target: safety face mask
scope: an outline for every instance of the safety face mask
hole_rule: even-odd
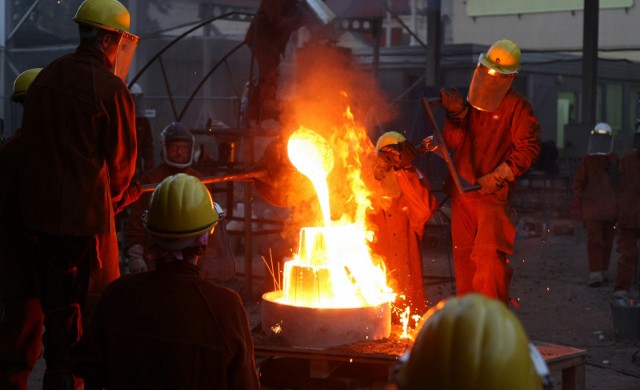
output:
[[[131,63],[139,41],[139,37],[133,34],[123,32],[121,35],[114,65],[114,73],[125,82],[128,74]]]
[[[485,66],[479,61],[476,67],[470,86],[467,99],[470,104],[478,110],[490,112],[497,110],[510,87],[517,73],[504,74],[489,68]]]
[[[612,153],[613,149],[613,137],[607,132],[598,132],[597,130],[593,130],[589,136],[588,145],[588,155],[608,155]]]

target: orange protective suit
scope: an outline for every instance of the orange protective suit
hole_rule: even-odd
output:
[[[119,201],[128,187],[135,171],[136,149],[135,108],[127,87],[120,78],[113,74],[109,60],[103,53],[89,45],[81,44],[74,53],[62,56],[44,68],[30,86],[24,105],[21,139],[21,154],[19,182],[19,198],[22,221],[32,234],[32,260],[38,270],[41,303],[45,314],[45,358],[47,366],[43,386],[58,386],[69,379],[65,358],[67,348],[81,333],[82,308],[88,289],[97,294],[107,283],[119,276],[118,256],[113,204]]]
[[[615,233],[614,226],[617,216],[617,193],[616,189],[619,175],[619,158],[614,154],[609,155],[587,155],[581,161],[573,181],[572,217],[583,220],[587,230],[587,244],[588,266],[590,272],[605,272],[609,268]]]
[[[401,310],[408,306],[413,314],[426,312],[427,307],[424,288],[421,249],[421,241],[424,231],[424,225],[431,217],[437,206],[437,202],[434,195],[430,192],[426,177],[414,167],[408,169],[390,170],[382,181],[382,185],[387,190],[374,213],[370,215],[370,220],[376,228],[374,241],[371,245],[373,253],[381,256],[385,263],[387,273],[388,283],[398,295],[396,305]]]
[[[485,195],[475,192],[460,194],[449,179],[444,186],[452,197],[452,235],[457,294],[462,295],[472,292],[479,292],[507,303],[509,302],[509,287],[512,271],[507,262],[506,256],[513,253],[516,229],[510,217],[510,195],[515,189],[515,183],[508,183],[494,193]],[[483,112],[469,106],[465,115],[458,117],[446,117],[443,135],[447,146],[454,154],[453,161],[459,175],[469,183],[475,184],[479,178],[492,172],[503,163],[507,164],[516,178],[526,172],[536,160],[540,152],[541,142],[539,137],[540,127],[529,102],[519,93],[510,89],[495,112]]]
[[[617,251],[621,254],[618,258],[617,273],[614,287],[614,291],[630,291],[631,285],[638,266],[638,241],[640,238],[640,152],[636,151],[623,157],[620,164],[620,190],[618,198],[618,226],[620,233],[617,243]]]

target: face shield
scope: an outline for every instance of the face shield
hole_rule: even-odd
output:
[[[195,148],[195,144],[192,140],[180,139],[176,139],[174,140],[167,140],[164,142],[163,153],[163,157],[166,164],[178,168],[186,168],[192,165]]]
[[[125,83],[129,70],[129,69],[139,41],[139,37],[133,34],[126,32],[122,32],[119,43],[115,61],[114,62],[114,74],[121,78]]]
[[[588,155],[610,155],[613,150],[613,138],[610,132],[603,130],[592,130],[588,142]]]
[[[497,110],[510,87],[517,73],[504,74],[483,65],[481,61],[483,54],[481,54],[472,79],[467,99],[470,104],[478,110],[490,112]]]

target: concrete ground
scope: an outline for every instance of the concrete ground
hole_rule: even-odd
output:
[[[510,291],[512,296],[520,306],[513,309],[522,322],[531,340],[569,346],[587,350],[586,389],[598,390],[602,389],[623,390],[640,389],[640,307],[636,308],[636,343],[615,342],[614,326],[611,306],[617,256],[614,252],[608,275],[609,281],[601,287],[591,288],[586,285],[588,277],[585,232],[581,226],[571,227],[572,221],[551,219],[550,232],[544,241],[538,233],[528,238],[519,238],[516,242],[515,253],[510,258],[514,273]],[[445,240],[439,240],[431,250],[425,248],[425,274],[427,278],[450,277],[450,244]],[[427,285],[427,294],[432,304],[449,295],[455,286],[450,283]],[[561,389],[561,372],[553,372],[554,389]],[[624,328],[618,327],[628,334],[631,323],[626,321]],[[638,298],[638,291],[634,289],[633,294]],[[560,234],[552,234],[554,230]]]
[[[515,253],[510,259],[515,272],[511,287],[511,294],[520,306],[513,309],[522,322],[531,339],[587,350],[586,389],[624,390],[640,389],[640,340],[634,343],[615,342],[614,326],[610,304],[612,300],[612,281],[601,287],[591,288],[587,286],[587,267],[585,234],[581,227],[566,229],[572,222],[552,219],[546,239],[534,232],[522,233],[517,241]],[[451,247],[448,226],[428,226],[425,236],[423,258],[426,292],[430,306],[454,293]],[[239,291],[245,298],[246,307],[252,326],[257,326],[260,321],[259,293],[264,267],[259,255],[254,256],[253,294],[247,296],[245,289],[242,253],[237,253],[238,276],[224,284]],[[41,380],[44,364],[40,361],[31,378],[29,389],[41,389]],[[608,276],[611,281],[615,276],[617,255],[614,253]],[[561,388],[561,372],[552,372],[555,390]],[[259,239],[256,245],[268,243],[278,237],[270,236]],[[234,247],[241,250],[243,245],[234,238]],[[638,298],[638,290],[633,290],[634,295]]]

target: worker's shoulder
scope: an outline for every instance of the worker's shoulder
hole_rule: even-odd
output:
[[[530,102],[529,101],[525,95],[518,91],[512,88],[510,88],[505,96],[504,100],[514,105],[518,104],[527,106],[531,106]]]
[[[235,291],[229,288],[220,285],[213,281],[203,278],[199,278],[197,283],[198,283],[204,293],[208,296],[214,298],[218,301],[223,302],[235,302],[242,306],[242,301],[240,295]]]

